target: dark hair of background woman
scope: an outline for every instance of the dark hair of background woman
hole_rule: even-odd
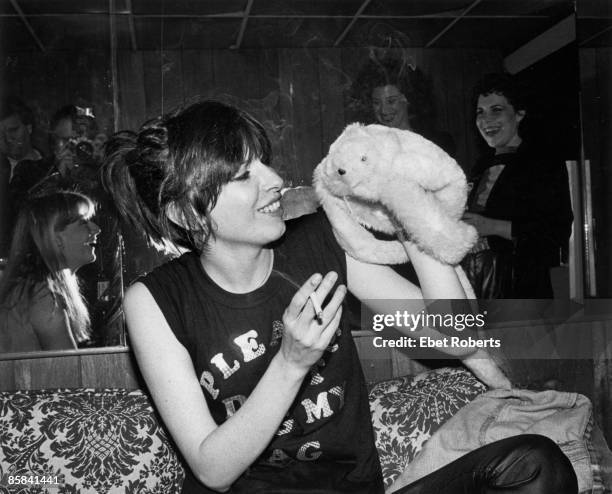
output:
[[[472,92],[471,107],[474,114],[474,122],[476,118],[476,111],[479,97],[495,94],[505,97],[507,101],[511,104],[515,111],[526,111],[525,115],[519,126],[518,133],[524,139],[529,137],[533,125],[534,117],[531,113],[531,108],[529,92],[527,87],[514,76],[504,73],[491,73],[483,76],[475,85]],[[485,148],[481,138],[477,141]],[[486,151],[494,152],[487,148]]]
[[[399,58],[387,57],[380,59],[369,59],[357,76],[351,88],[351,94],[352,104],[362,113],[372,115],[372,92],[375,88],[390,85],[396,86],[409,102],[409,109],[412,116],[411,122],[414,126],[415,130],[420,131],[432,125],[434,114],[432,88],[431,82],[420,69]]]

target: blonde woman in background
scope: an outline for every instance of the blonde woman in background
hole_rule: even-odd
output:
[[[88,340],[90,332],[89,314],[80,290],[76,272],[81,266],[96,261],[95,246],[100,229],[91,219],[94,212],[94,204],[87,196],[73,192],[52,192],[27,199],[19,214],[13,236],[7,265],[0,279],[0,353],[60,349],[75,349],[78,343]]]

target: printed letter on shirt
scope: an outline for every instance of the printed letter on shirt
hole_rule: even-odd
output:
[[[328,391],[318,393],[316,406],[309,398],[305,398],[301,403],[306,413],[307,417],[306,423],[314,423],[316,419],[326,418],[332,415],[333,413],[328,401]]]
[[[213,374],[207,371],[204,371],[201,376],[200,380],[200,384],[209,392],[213,399],[216,399],[219,394],[219,390],[214,387],[214,379]]]
[[[333,395],[337,396],[339,399],[339,405],[338,409],[342,409],[344,405],[344,386],[338,385],[330,389],[329,392]]]
[[[278,436],[284,435],[289,433],[293,430],[295,422],[294,419],[290,418],[284,421],[279,429],[276,433],[277,437]]]
[[[257,358],[265,353],[265,346],[262,344],[258,344],[257,339],[258,334],[255,330],[251,330],[246,333],[235,338],[234,341],[240,348],[243,354],[244,358],[244,362],[248,362]]]
[[[233,366],[230,368],[224,358],[222,352],[217,354],[209,361],[213,364],[222,372],[224,379],[227,379],[241,367],[238,361],[234,360]]]
[[[226,414],[227,418],[231,417],[240,407],[246,400],[246,397],[243,395],[236,395],[223,400],[222,401],[226,408]]]
[[[274,449],[272,453],[268,459],[267,459],[266,463],[276,466],[284,466],[291,462],[292,458],[287,455],[282,449]]]
[[[301,446],[297,454],[297,458],[302,461],[311,461],[316,459],[321,456],[322,452],[318,451],[314,452],[307,451],[312,448],[313,449],[320,450],[320,443],[317,441],[312,441],[308,442]]]
[[[269,345],[272,347],[278,344],[282,338],[284,331],[284,326],[281,321],[275,320],[272,326],[272,335],[271,340]]]

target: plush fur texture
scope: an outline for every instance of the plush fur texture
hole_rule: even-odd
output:
[[[400,240],[385,241],[376,239],[365,227],[389,234],[397,234],[399,238],[413,242],[426,253],[447,264],[457,265],[477,240],[477,232],[473,227],[461,221],[467,198],[467,185],[464,173],[455,161],[436,145],[415,133],[378,125],[350,124],[331,146],[329,153],[315,170],[313,183],[318,197],[334,229],[337,239],[344,250],[355,259],[378,264],[399,264],[409,260]]]

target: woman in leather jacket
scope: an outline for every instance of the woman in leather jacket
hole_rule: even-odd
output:
[[[478,298],[553,298],[553,293],[550,276],[550,268],[559,265],[561,250],[567,246],[573,217],[571,209],[567,171],[563,160],[559,158],[552,147],[537,146],[535,139],[526,139],[521,131],[527,112],[523,95],[512,77],[504,74],[490,74],[482,79],[475,89],[476,127],[491,151],[481,158],[475,167],[471,178],[473,183],[464,220],[475,227],[480,235],[479,241],[463,263]]]

